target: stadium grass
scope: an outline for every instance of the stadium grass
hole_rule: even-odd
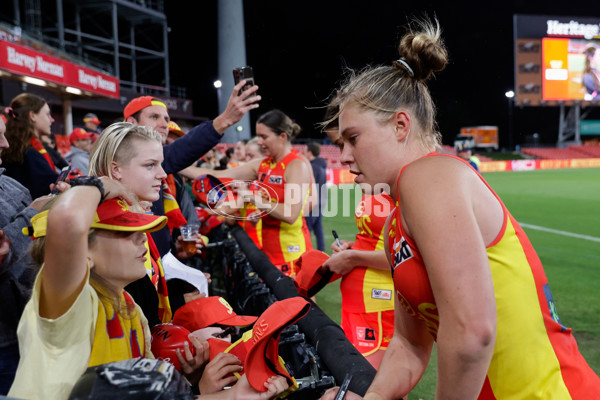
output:
[[[488,173],[483,175],[490,185],[499,195],[513,215],[524,227],[544,266],[561,322],[572,329],[580,350],[588,363],[596,373],[600,374],[600,292],[597,287],[600,283],[600,210],[598,204],[600,197],[600,168],[570,169]],[[331,253],[330,246],[333,239],[330,231],[334,228],[342,239],[352,240],[356,232],[353,213],[323,217],[323,224],[327,253]],[[341,299],[338,281],[327,286],[317,296],[317,304],[336,322],[340,322]],[[350,185],[330,188],[330,203],[327,209],[332,210],[332,200],[340,212],[344,206],[353,210],[360,197],[357,187]],[[431,361],[421,381],[410,395],[410,399],[433,399],[435,394],[436,372],[435,350]],[[592,237],[595,241],[526,227],[530,225]],[[355,196],[343,195],[343,190],[353,192]]]

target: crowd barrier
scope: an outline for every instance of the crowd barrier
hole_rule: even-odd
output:
[[[375,375],[376,371],[346,338],[340,326],[329,318],[313,301],[309,300],[311,308],[307,315],[282,333],[279,349],[288,369],[299,383],[299,389],[287,397],[291,399],[317,399],[327,389],[336,385],[340,385],[347,373],[353,374],[349,389],[362,396],[370,385]],[[259,315],[270,305],[276,301],[299,296],[292,279],[286,276],[277,269],[239,226],[229,228],[222,225],[212,231],[211,241],[214,245],[209,248],[205,265],[209,265],[212,276],[212,295],[219,295],[226,298],[237,313],[245,315]]]

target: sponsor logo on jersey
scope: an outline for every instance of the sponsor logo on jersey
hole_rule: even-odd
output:
[[[393,275],[395,269],[402,263],[413,257],[413,254],[410,248],[408,243],[403,236],[401,237],[399,242],[395,242],[393,248],[394,246],[394,266],[392,272]]]
[[[287,248],[288,252],[293,253],[301,252],[300,251],[300,247],[299,245],[295,245],[293,246],[287,246]]]
[[[375,299],[390,300],[391,300],[392,291],[390,290],[376,289],[372,289],[371,298]]]
[[[282,184],[283,180],[283,178],[282,176],[272,175],[273,176],[269,176],[268,182],[272,184]]]

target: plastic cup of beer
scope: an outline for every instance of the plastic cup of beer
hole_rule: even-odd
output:
[[[181,235],[183,239],[182,243],[182,247],[187,253],[191,255],[196,254],[196,237],[199,232],[199,225],[195,224],[188,224],[181,227],[180,228]]]

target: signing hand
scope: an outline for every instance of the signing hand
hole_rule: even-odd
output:
[[[337,394],[340,388],[336,386],[336,387],[330,389],[326,391],[322,397],[321,396],[320,400],[333,400]],[[345,396],[344,399],[347,400],[360,400],[363,398],[362,397],[350,391],[347,391]]]
[[[340,240],[342,247],[338,246],[337,241],[334,241],[331,246],[331,248],[334,254],[335,253],[340,252],[351,248],[354,244],[354,242],[346,240]]]
[[[334,252],[328,260],[324,262],[322,267],[327,268],[331,271],[337,274],[341,275],[345,275],[352,271],[355,267],[355,263],[353,257],[355,250],[349,249],[344,251]]]

